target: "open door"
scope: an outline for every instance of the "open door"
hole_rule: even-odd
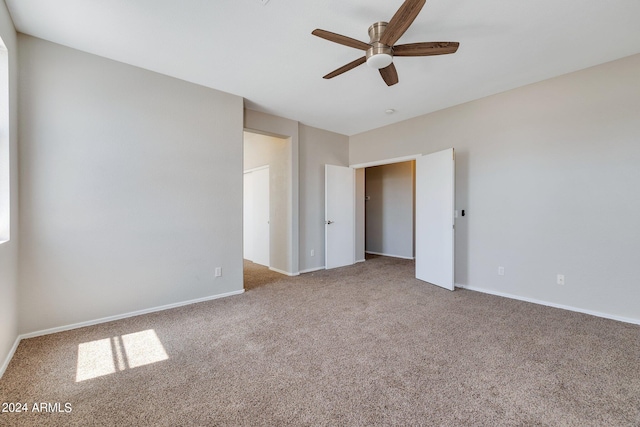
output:
[[[258,264],[270,267],[270,261],[270,172],[268,166],[249,171],[244,173],[244,207],[243,211],[244,235],[244,258]]]
[[[243,177],[243,184],[244,188],[243,193],[243,258],[250,261],[253,261],[253,235],[254,237],[253,228],[253,176],[251,172],[244,172]]]
[[[415,251],[416,263],[416,278],[450,290],[454,290],[454,193],[455,161],[453,148],[416,158],[416,247]]]
[[[254,236],[253,245],[253,262],[270,268],[270,169],[267,167],[253,171],[253,226],[252,228]]]
[[[348,167],[325,165],[325,268],[329,269],[354,264],[355,260],[355,170]]]

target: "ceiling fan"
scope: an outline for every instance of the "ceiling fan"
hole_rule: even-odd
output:
[[[376,22],[369,27],[368,32],[371,41],[367,43],[346,36],[319,29],[314,30],[312,34],[330,41],[350,47],[366,51],[366,55],[343,66],[324,76],[323,79],[331,79],[366,62],[370,66],[378,69],[383,79],[388,86],[398,83],[398,75],[393,62],[393,56],[429,56],[455,53],[459,46],[459,42],[428,42],[393,45],[405,32],[413,22],[426,2],[426,0],[406,0],[397,11],[389,22]]]

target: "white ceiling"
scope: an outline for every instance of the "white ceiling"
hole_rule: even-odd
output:
[[[425,41],[459,41],[461,46],[456,54],[430,57],[394,57],[400,83],[387,88],[376,70],[363,65],[331,80],[324,80],[321,76],[363,55],[360,51],[311,36],[311,30],[320,28],[368,42],[367,29],[374,22],[391,18],[404,0],[271,0],[264,6],[262,0],[6,0],[18,31],[50,41],[244,97],[248,108],[296,120],[312,126],[350,135],[640,52],[640,0],[430,0],[398,44]],[[384,113],[389,107],[397,111],[392,116]]]

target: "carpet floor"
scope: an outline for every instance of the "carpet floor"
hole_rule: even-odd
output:
[[[362,264],[288,278],[246,261],[244,294],[22,341],[0,384],[0,403],[8,410],[26,402],[26,412],[0,412],[0,426],[367,426],[372,425],[433,426],[640,426],[640,326],[464,290],[448,291],[417,281],[413,276],[414,262],[375,256]]]

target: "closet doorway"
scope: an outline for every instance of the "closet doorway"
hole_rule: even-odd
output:
[[[413,260],[415,256],[415,243],[414,239],[415,219],[415,160],[382,165],[365,168],[365,253]]]

